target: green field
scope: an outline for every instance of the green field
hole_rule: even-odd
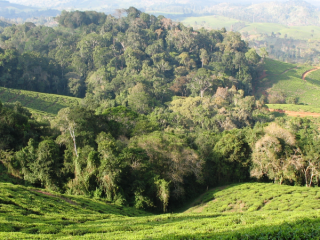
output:
[[[174,12],[158,11],[146,11],[146,13],[155,15],[157,16],[162,15],[166,16],[164,15],[177,15],[177,16],[185,14],[182,12]]]
[[[293,37],[291,38],[296,39],[304,40],[313,39],[320,39],[320,27],[318,26],[294,26],[288,27],[280,24],[268,23],[251,23],[246,26],[247,27],[241,29],[240,31],[241,33],[246,32],[250,35],[254,35],[262,33],[262,34],[266,34],[270,35],[273,31],[275,34],[279,32],[281,33],[280,38],[284,38],[285,34],[287,34],[287,38]]]
[[[320,39],[320,26],[293,26],[289,27],[281,24],[271,23],[252,23],[240,21],[236,19],[215,15],[210,16],[188,17],[180,20],[184,25],[190,25],[196,27],[205,27],[215,29],[220,29],[224,27],[228,30],[230,30],[232,25],[241,22],[245,23],[245,27],[242,28],[238,31],[241,33],[246,32],[250,35],[254,35],[267,34],[270,36],[271,32],[277,33],[281,33],[280,38],[284,38],[286,33],[288,38],[292,37],[294,39],[306,40],[313,39]]]
[[[210,16],[192,17],[184,18],[181,22],[186,25],[194,26],[198,25],[199,26],[203,25],[202,26],[211,28],[216,29],[220,29],[224,27],[228,30],[230,30],[232,25],[233,25],[239,22],[239,20],[225,17],[221,16],[219,16],[213,15],[215,16]]]
[[[320,68],[319,70],[312,72],[305,78],[306,81],[315,85],[319,85],[320,87]]]
[[[266,58],[264,67],[267,72],[267,74],[272,75],[280,75],[284,73],[290,69],[292,69],[298,67],[294,64],[282,62],[270,59],[267,59]]]
[[[209,191],[199,198],[193,207],[182,213],[154,215],[141,211],[112,204],[98,200],[75,196],[62,195],[55,193],[42,192],[38,189],[30,188],[0,182],[0,239],[7,239],[294,239],[313,239],[320,234],[320,188],[314,188],[283,186],[273,184],[253,183],[232,185]]]
[[[49,113],[50,114],[57,114],[60,109],[67,107],[75,106],[79,104],[81,99],[77,98],[59,95],[42,93],[29,91],[12,89],[0,87],[0,100],[5,103],[8,102],[12,103],[18,101],[23,105],[21,106],[27,107],[32,113],[39,114]]]
[[[316,78],[312,79],[308,78],[307,76],[306,81],[301,80],[303,73],[315,67],[311,66],[303,65],[300,66],[292,64],[284,63],[276,60],[266,59],[265,64],[265,68],[267,76],[264,78],[259,80],[255,85],[255,95],[259,97],[263,94],[269,94],[273,92],[282,92],[288,97],[298,97],[298,104],[309,105],[315,107],[320,107],[320,81],[316,80]],[[311,74],[319,74],[318,71]],[[307,109],[304,111],[311,111],[311,109]],[[312,110],[315,111],[319,111],[316,109]],[[300,109],[304,107],[299,106]]]
[[[277,109],[289,111],[300,112],[320,113],[320,107],[309,106],[307,105],[303,105],[285,104],[267,104],[268,108],[273,109]]]

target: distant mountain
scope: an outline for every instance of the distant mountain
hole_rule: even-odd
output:
[[[258,22],[279,23],[289,26],[320,25],[319,16],[320,16],[319,9],[306,1],[296,0],[268,2],[256,1],[254,5],[248,0],[241,1],[240,5],[239,1],[231,0],[200,0],[196,1],[192,0],[124,0],[120,1],[108,0],[22,0],[10,0],[17,10],[19,6],[28,5],[28,8],[48,8],[72,10],[94,10],[112,14],[116,8],[126,8],[133,6],[141,10],[157,15],[161,14],[171,18],[180,18],[189,16],[208,15],[219,15],[249,22]],[[48,12],[42,11],[42,14],[48,14],[52,16],[56,15],[56,12]],[[6,10],[9,14],[11,10]]]
[[[121,7],[127,8],[131,6],[136,6],[134,7],[142,8],[149,7],[155,5],[182,5],[186,6],[199,5],[204,6],[220,3],[218,2],[222,2],[218,0],[198,0],[197,2],[190,0],[124,0],[120,1],[106,0],[32,0],[34,1],[26,0],[12,0],[9,2],[15,3],[32,6],[40,7],[59,8],[59,9],[64,8],[90,9],[91,8],[93,9],[110,7],[123,8]]]
[[[26,20],[30,18],[51,17],[56,16],[61,13],[60,12],[59,10],[50,9],[46,8],[47,9],[43,9],[36,7],[23,5],[15,3],[11,3],[8,1],[0,1],[0,16],[1,18],[10,19],[19,19]]]
[[[211,14],[220,15],[237,19],[244,21],[253,22],[258,22],[277,23],[289,26],[293,26],[298,25],[298,26],[311,25],[320,25],[319,18],[320,14],[318,8],[307,2],[298,0],[291,0],[284,2],[266,2],[252,5],[248,6],[237,6],[233,4],[227,3],[223,3],[207,8],[202,11],[202,14]]]

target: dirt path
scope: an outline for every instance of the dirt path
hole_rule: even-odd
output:
[[[57,196],[53,194],[39,190],[31,190],[31,191],[43,194],[51,197],[60,198],[60,199],[65,201],[73,205],[78,206],[78,204],[71,200],[67,198],[63,197]]]
[[[45,111],[50,108],[56,105],[58,101],[57,99],[56,101],[51,104],[48,106],[43,108],[41,111]]]
[[[39,96],[38,94],[37,97],[33,98],[29,101],[24,103],[24,106],[26,107],[29,105],[27,104],[33,103],[37,98],[38,100]]]
[[[288,69],[283,72],[278,75],[280,75],[284,74],[294,69],[297,69],[299,67],[293,67],[295,68]]]
[[[8,100],[7,102],[13,102],[20,97],[20,95],[21,91],[18,91],[18,93],[13,93],[17,95],[16,96]]]
[[[320,69],[320,67],[316,67],[316,68],[309,70],[303,73],[302,78],[302,80],[306,82],[305,78],[311,73]]]
[[[304,112],[299,112],[291,111],[276,109],[269,109],[269,111],[274,112],[284,113],[289,116],[298,117],[298,116],[301,117],[309,117],[307,116],[316,117],[320,117],[320,113]]]

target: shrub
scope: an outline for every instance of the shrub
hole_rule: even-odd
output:
[[[297,104],[298,102],[298,98],[296,97],[287,97],[286,100],[286,104]]]
[[[271,104],[281,104],[285,103],[286,99],[285,93],[281,91],[279,92],[273,91],[275,92],[271,92],[268,97],[268,102]]]

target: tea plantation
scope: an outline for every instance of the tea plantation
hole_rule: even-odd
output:
[[[65,96],[53,94],[42,93],[23,90],[12,89],[8,88],[0,87],[0,99],[3,103],[10,102],[14,102],[19,101],[23,106],[27,108],[33,113],[41,114],[42,113],[57,114],[59,110],[66,107],[70,107],[75,106],[79,104],[80,100],[79,98]]]
[[[289,110],[290,111],[313,112],[319,112],[320,102],[319,92],[320,88],[320,81],[319,76],[320,70],[311,73],[305,77],[305,80],[301,77],[308,71],[316,67],[305,65],[300,66],[292,64],[280,62],[275,60],[266,59],[264,69],[265,67],[265,76],[261,79],[257,80],[255,84],[255,95],[259,98],[262,94],[266,96],[274,92],[283,93],[287,97],[296,97],[298,101],[298,105],[296,107],[284,105],[282,106],[277,106],[277,109]],[[273,106],[269,108],[275,108]]]
[[[14,185],[10,183],[0,183],[0,239],[7,239],[319,239],[320,233],[320,190],[316,188],[297,187],[258,183],[237,184],[215,189],[207,192],[196,200],[192,207],[183,212],[155,215],[131,208],[111,204],[100,200],[74,196],[61,195],[57,193],[44,192],[38,189]]]
[[[294,39],[304,40],[315,39],[320,39],[320,26],[290,26],[290,27],[277,23],[257,22],[255,23],[243,21],[239,21],[238,19],[216,15],[207,16],[187,17],[183,18],[176,15],[177,18],[181,19],[182,23],[198,28],[205,27],[205,28],[220,29],[224,27],[228,30],[237,24],[242,23],[243,25],[237,30],[241,33],[247,32],[250,35],[258,37],[262,34],[266,34],[270,35],[271,32],[277,32],[281,33],[280,38],[284,38],[286,34]],[[310,35],[313,33],[313,36]],[[166,13],[162,13],[165,15]]]

